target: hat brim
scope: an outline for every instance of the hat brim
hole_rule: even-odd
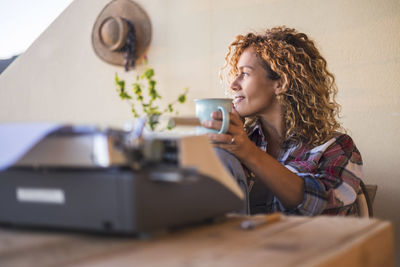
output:
[[[110,17],[121,17],[130,21],[135,26],[136,40],[136,59],[140,58],[146,51],[150,43],[152,30],[150,20],[145,11],[137,4],[129,0],[114,0],[107,4],[96,19],[92,32],[92,42],[93,48],[98,57],[111,64],[116,65],[124,65],[124,56],[122,52],[118,51],[112,51],[102,42],[100,34],[100,28],[104,20]]]

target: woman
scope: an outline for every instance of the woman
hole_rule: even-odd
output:
[[[234,97],[234,104],[228,134],[208,134],[209,139],[219,147],[229,152],[239,160],[242,166],[229,159],[234,176],[245,174],[248,194],[250,213],[265,213],[279,211],[289,214],[312,215],[325,214],[348,215],[357,213],[355,202],[360,186],[362,160],[359,152],[349,136],[339,132],[341,128],[337,118],[340,106],[334,100],[337,90],[333,75],[328,71],[326,62],[307,35],[285,27],[275,27],[262,34],[251,33],[237,36],[235,41],[230,44],[225,66],[232,81],[230,87]],[[212,115],[213,120],[204,122],[203,126],[219,130],[221,126],[221,114],[215,111]]]

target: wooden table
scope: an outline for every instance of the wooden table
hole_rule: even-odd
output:
[[[319,216],[311,218],[282,216],[278,222],[263,224],[251,230],[245,230],[240,227],[242,221],[250,217],[232,217],[216,223],[195,226],[167,233],[155,235],[151,239],[113,237],[78,233],[53,232],[0,228],[0,266],[58,266],[185,266],[350,266],[393,266],[394,252],[393,230],[390,222],[373,219],[367,219]],[[263,220],[265,216],[252,216],[251,220]]]

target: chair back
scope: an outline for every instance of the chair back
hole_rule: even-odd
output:
[[[360,183],[361,190],[358,195],[356,200],[358,212],[358,216],[361,217],[373,217],[373,203],[376,195],[377,189],[377,185],[373,185],[367,184],[366,186],[362,180]]]

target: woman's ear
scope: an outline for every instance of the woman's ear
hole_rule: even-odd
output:
[[[276,81],[275,92],[276,95],[280,95],[280,94],[284,93],[286,86],[286,82],[281,79],[280,79]]]

